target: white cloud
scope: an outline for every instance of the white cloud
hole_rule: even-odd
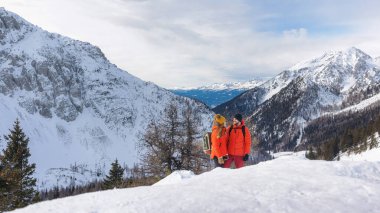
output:
[[[290,39],[302,39],[307,37],[307,29],[303,28],[298,28],[300,29],[295,29],[287,30],[283,31],[283,34],[285,38]]]
[[[2,0],[1,5],[49,31],[56,32],[73,38],[90,42],[100,47],[110,61],[134,75],[165,87],[194,86],[219,82],[243,80],[258,76],[271,76],[299,61],[318,56],[331,49],[345,49],[351,46],[356,46],[375,56],[380,56],[380,41],[375,13],[367,13],[361,16],[352,14],[345,19],[331,9],[323,10],[317,5],[311,8],[301,8],[289,14],[259,1],[254,4],[250,1],[206,0],[181,1],[167,0],[27,0]],[[357,30],[339,35],[315,34],[316,29],[309,29],[314,26],[308,23],[279,30],[282,26],[288,24],[285,16],[310,14],[314,15],[310,19],[323,15],[320,21],[329,24],[337,24]],[[349,7],[344,5],[344,11],[354,11]],[[368,10],[367,8],[357,8],[358,12]],[[331,5],[336,9],[339,5]],[[295,20],[300,20],[299,17],[295,16]]]

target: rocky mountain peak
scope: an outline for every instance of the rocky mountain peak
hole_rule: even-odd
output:
[[[14,14],[5,10],[4,8],[0,7],[0,29],[5,30],[3,29],[14,30],[19,30],[24,23]]]
[[[338,91],[345,92],[353,88],[361,87],[370,83],[376,82],[380,77],[380,71],[375,64],[375,60],[361,50],[353,47],[343,51],[335,51],[327,53],[317,58],[297,64],[281,74],[288,81],[297,77],[302,76],[322,86],[332,87]]]
[[[4,9],[0,7],[0,44],[2,45],[14,43],[19,41],[24,38],[26,33],[32,31],[33,29],[32,25],[17,15]]]
[[[2,118],[0,125],[0,133],[4,135],[17,117],[20,121],[31,141],[31,151],[38,168],[38,176],[43,177],[46,171],[52,168],[68,168],[72,165],[79,164],[92,166],[107,164],[116,158],[130,165],[138,160],[136,144],[151,120],[161,120],[166,106],[170,103],[175,104],[178,108],[179,113],[184,110],[188,103],[198,111],[201,117],[200,122],[200,128],[208,127],[212,118],[212,112],[204,105],[199,102],[178,96],[152,83],[145,82],[133,76],[109,62],[99,48],[88,43],[75,40],[56,34],[50,33],[24,20],[17,15],[2,8],[0,14],[0,111]],[[44,156],[51,156],[48,161]]]
[[[333,51],[326,53],[319,57],[299,63],[288,69],[292,71],[310,69],[308,70],[319,71],[323,70],[326,66],[345,67],[343,68],[351,67],[355,67],[357,63],[373,63],[372,59],[370,56],[359,49],[354,47],[351,47],[346,50],[342,51]]]

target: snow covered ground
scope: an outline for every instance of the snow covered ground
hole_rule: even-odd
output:
[[[376,161],[380,162],[380,148],[375,148],[365,152],[357,154],[353,154],[349,155],[346,153],[340,156],[340,160],[343,161],[372,161],[376,162]]]
[[[365,161],[380,162],[380,136],[378,132],[377,132],[373,135],[378,144],[377,147],[375,147],[371,149],[366,150],[365,152],[357,153],[352,153],[344,152],[346,153],[341,153],[339,157],[341,161]],[[370,136],[367,140],[368,145],[370,142],[371,144],[371,140]]]
[[[92,193],[35,204],[15,212],[137,212],[258,212],[262,213],[269,212],[342,212],[346,213],[353,212],[379,212],[380,206],[380,162],[350,161],[337,161],[333,162],[321,161],[310,161],[304,158],[304,153],[293,154],[287,153],[279,156],[274,160],[236,170],[224,169],[219,168],[200,175],[193,175],[189,172],[178,172],[171,175],[154,186],[140,187],[128,189],[117,189]]]

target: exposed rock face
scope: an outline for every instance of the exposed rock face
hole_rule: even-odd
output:
[[[74,163],[81,164],[107,164],[116,158],[130,165],[138,160],[136,143],[152,118],[158,120],[162,119],[165,106],[169,103],[175,103],[180,110],[184,108],[186,100],[201,113],[202,125],[209,126],[213,114],[204,104],[182,97],[177,96],[170,92],[151,83],[145,82],[116,67],[107,60],[100,49],[90,44],[47,32],[29,23],[15,14],[0,7],[0,111],[4,118],[0,124],[1,135],[5,133],[18,116],[32,142],[31,147],[32,154],[41,175],[45,169],[64,167]],[[55,160],[47,160],[43,155],[50,155]],[[2,145],[0,140],[0,149]]]
[[[345,51],[328,53],[318,58],[297,64],[261,85],[244,93],[228,102],[220,105],[213,109],[216,113],[220,113],[231,117],[237,113],[242,113],[247,120],[247,124],[255,133],[263,143],[261,145],[267,149],[279,151],[286,150],[293,150],[302,140],[302,129],[311,121],[319,117],[325,113],[333,112],[357,103],[374,94],[370,94],[373,90],[380,82],[380,69],[375,59],[356,48],[351,48]]]

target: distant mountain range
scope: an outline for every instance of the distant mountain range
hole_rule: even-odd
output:
[[[256,79],[245,82],[226,83],[214,84],[207,86],[198,87],[192,88],[177,88],[170,90],[173,92],[178,95],[179,95],[195,99],[200,101],[212,108],[218,105],[228,101],[232,99],[240,94],[261,84],[269,78],[256,78]]]

